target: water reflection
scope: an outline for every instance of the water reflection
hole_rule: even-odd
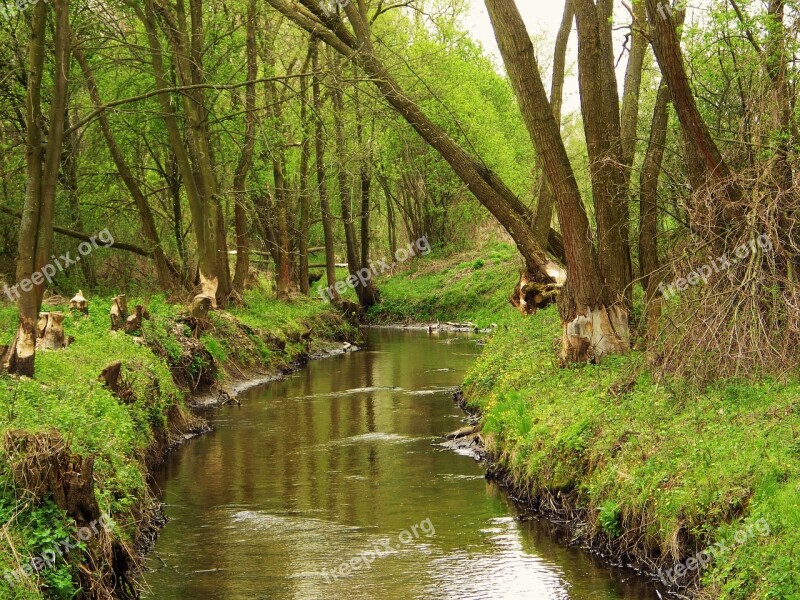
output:
[[[212,414],[216,432],[193,441],[170,457],[158,480],[170,520],[147,564],[153,570],[146,578],[153,599],[374,599],[587,598],[636,600],[657,597],[638,580],[625,581],[581,552],[558,544],[538,520],[520,520],[505,495],[482,477],[482,468],[470,459],[434,446],[441,434],[461,426],[461,416],[450,397],[479,350],[470,336],[377,330],[370,332],[368,350],[318,362],[287,379],[244,394],[241,407],[229,407]],[[387,539],[394,540],[398,550],[347,576],[332,577],[330,572]],[[400,534],[427,519],[436,527],[434,537],[420,536],[407,545],[396,543]]]

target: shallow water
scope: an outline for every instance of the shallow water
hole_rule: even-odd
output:
[[[462,334],[433,334],[382,329],[369,331],[366,350],[316,362],[287,379],[243,393],[242,404],[209,413],[215,430],[171,454],[157,478],[169,520],[148,560],[148,598],[162,600],[185,599],[294,599],[564,599],[639,600],[657,598],[654,589],[632,572],[608,567],[585,552],[565,545],[552,524],[521,512],[496,485],[484,479],[482,467],[472,459],[437,446],[442,434],[462,426],[463,415],[452,402],[452,394],[479,351],[475,338]]]

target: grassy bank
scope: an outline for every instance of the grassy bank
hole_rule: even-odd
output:
[[[134,336],[110,331],[110,299],[90,298],[90,316],[67,315],[64,331],[76,340],[63,351],[37,353],[36,380],[0,377],[0,433],[4,439],[0,488],[0,599],[74,598],[80,584],[100,589],[112,585],[112,567],[119,568],[117,552],[134,558],[133,547],[146,519],[151,502],[147,485],[148,468],[160,459],[165,449],[201,425],[185,408],[189,392],[203,393],[242,378],[278,372],[309,354],[353,335],[353,330],[327,304],[307,299],[284,304],[266,298],[265,292],[249,292],[245,307],[211,314],[210,326],[194,341],[189,325],[180,319],[180,308],[156,296],[145,301],[151,317]],[[58,452],[60,446],[77,455],[94,458],[94,495],[101,512],[111,516],[115,524],[111,535],[95,535],[39,573],[23,573],[12,586],[4,576],[76,532],[74,521],[49,498],[43,501],[40,490],[26,489],[14,475],[11,464],[25,464],[28,473],[34,440],[40,463]],[[115,396],[97,377],[109,363],[122,360],[125,391],[122,397]],[[3,305],[0,309],[0,345],[10,342],[16,322],[15,307]],[[23,439],[27,454],[10,445],[9,438]],[[68,312],[64,305],[48,308]],[[128,299],[131,307],[142,300]]]
[[[484,249],[460,254],[455,256],[441,256],[435,252],[408,263],[407,269],[392,277],[380,279],[378,284],[382,297],[382,303],[372,308],[368,316],[370,321],[376,323],[424,323],[442,321],[472,322],[482,328],[501,323],[514,315],[510,309],[509,298],[518,280],[522,265],[517,250],[509,244],[498,243]]]
[[[516,265],[486,260],[480,268],[469,268],[479,256],[453,259],[438,275],[420,260],[415,269],[380,284],[385,303],[375,314],[388,320],[468,320],[500,323],[464,383],[467,404],[482,412],[483,435],[501,476],[540,508],[570,518],[582,540],[607,553],[640,561],[697,597],[737,599],[800,598],[800,382],[722,381],[700,390],[689,381],[654,381],[638,352],[605,360],[602,364],[560,369],[555,354],[561,326],[555,307],[523,319],[506,304],[515,282]],[[423,295],[430,285],[436,290],[432,296]]]

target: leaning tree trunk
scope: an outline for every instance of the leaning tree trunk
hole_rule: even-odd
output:
[[[175,156],[181,178],[185,187],[192,216],[193,229],[198,251],[198,267],[200,283],[200,289],[193,302],[199,306],[217,307],[217,296],[220,289],[216,238],[217,216],[205,194],[208,190],[201,188],[188,151],[182,137],[177,115],[173,106],[171,94],[167,91],[171,86],[167,80],[164,62],[163,51],[157,29],[157,11],[162,8],[152,0],[144,0],[144,9],[135,0],[126,0],[126,4],[134,10],[144,24],[148,40],[150,56],[162,115],[168,135],[171,149]],[[180,46],[174,39],[177,33],[174,27],[167,27],[175,45]],[[185,57],[178,70],[189,71],[188,61]],[[169,15],[162,10],[161,16],[169,23]],[[185,107],[193,108],[183,94]],[[183,84],[190,80],[185,76],[180,79]],[[195,114],[192,121],[196,125],[198,118]],[[209,302],[203,302],[202,298],[207,298]],[[182,62],[177,57],[176,63]]]
[[[17,267],[16,271],[19,317],[17,333],[3,358],[3,367],[11,373],[30,377],[34,376],[37,327],[45,287],[41,271],[50,261],[54,221],[54,205],[63,140],[65,115],[68,91],[70,29],[69,28],[69,0],[54,0],[55,16],[54,50],[55,68],[48,127],[49,137],[45,147],[43,143],[43,116],[41,106],[41,95],[45,56],[48,4],[41,1],[32,8],[31,31],[28,53],[29,58],[25,117],[27,156],[26,161],[27,183],[23,213],[19,231]]]
[[[258,69],[256,39],[256,0],[248,0],[247,31],[247,83],[245,93],[245,141],[234,176],[233,187],[235,205],[234,209],[237,255],[235,271],[232,287],[238,294],[243,294],[250,266],[249,243],[246,208],[248,204],[246,190],[246,183],[247,173],[252,163],[253,150],[255,145],[256,105],[256,86],[255,81]]]
[[[676,22],[672,13],[664,11],[657,0],[645,0],[651,33],[651,43],[664,79],[669,88],[672,101],[685,135],[692,148],[692,154],[696,157],[705,185],[716,184],[721,192],[718,207],[710,218],[710,227],[718,233],[728,228],[730,223],[741,223],[743,218],[743,210],[741,205],[742,191],[712,137],[709,130],[698,109],[690,87],[684,64]]]
[[[558,298],[563,325],[562,360],[576,362],[599,358],[603,355],[624,352],[629,348],[628,313],[624,303],[610,303],[608,293],[602,281],[598,260],[593,246],[590,225],[567,153],[560,135],[560,128],[553,116],[539,72],[532,43],[520,14],[513,0],[485,0],[500,49],[527,128],[554,191],[560,223],[563,231],[567,268],[566,286]]]
[[[106,111],[100,109],[103,105],[94,74],[77,37],[74,36],[73,54],[83,73],[84,79],[92,101],[98,113],[98,118],[101,130],[110,154],[120,176],[132,197],[141,221],[142,233],[153,248],[153,256],[157,276],[161,289],[168,291],[174,288],[180,277],[175,268],[171,266],[162,248],[154,217],[146,197],[133,174],[121,151],[111,130]]]
[[[574,16],[573,0],[566,0],[561,25],[557,35],[554,53],[550,100],[551,108],[555,121],[560,124],[561,120],[566,63],[566,54]],[[553,190],[546,176],[543,176],[539,189],[538,198],[533,226],[537,238],[542,246],[547,247],[554,207],[554,197]]]

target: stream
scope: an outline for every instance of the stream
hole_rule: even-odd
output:
[[[563,532],[547,521],[526,513],[493,483],[485,480],[483,467],[472,458],[441,447],[442,435],[464,425],[464,417],[451,398],[480,349],[472,335],[372,328],[363,351],[314,362],[286,379],[241,393],[241,406],[231,405],[207,414],[215,429],[169,454],[155,481],[169,520],[147,560],[147,598],[156,600],[323,599],[529,599],[646,600],[658,597],[653,586],[630,570],[611,567],[581,549],[567,546]]]

